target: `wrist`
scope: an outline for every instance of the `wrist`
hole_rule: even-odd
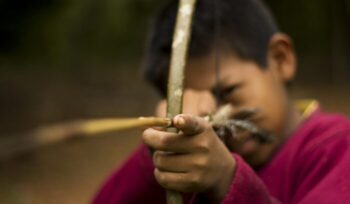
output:
[[[230,153],[229,161],[228,159],[227,166],[222,173],[220,173],[217,184],[210,192],[208,195],[212,203],[220,203],[226,196],[229,191],[234,178],[236,167],[236,161],[232,155]]]

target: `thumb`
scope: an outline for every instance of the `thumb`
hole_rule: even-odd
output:
[[[185,135],[193,135],[202,133],[208,126],[209,128],[209,123],[205,120],[203,118],[186,114],[182,114],[175,116],[173,119],[173,124],[177,129],[182,131]]]

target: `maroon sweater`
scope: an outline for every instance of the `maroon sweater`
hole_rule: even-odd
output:
[[[249,204],[272,203],[296,203],[339,204],[350,203],[350,123],[348,119],[339,115],[331,115],[317,111],[312,114],[286,142],[269,162],[263,168],[256,172],[249,167],[239,155],[232,153],[237,162],[237,168],[229,192],[221,203],[226,204],[232,203],[236,204],[245,203]],[[165,192],[156,181],[153,175],[154,166],[147,148],[142,145],[126,162],[119,170],[110,177],[94,200],[92,204],[114,204],[165,203]],[[208,203],[198,198],[202,197],[194,194],[184,195],[185,203]]]

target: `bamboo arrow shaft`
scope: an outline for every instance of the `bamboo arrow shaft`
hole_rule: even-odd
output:
[[[146,117],[142,117],[140,118],[119,118],[99,119],[81,120],[58,124],[41,127],[29,132],[10,136],[2,137],[0,141],[0,161],[34,150],[40,147],[76,138],[92,137],[96,137],[104,133],[143,127],[167,127],[171,126],[171,119],[166,118]]]
[[[167,127],[171,126],[171,119],[165,118],[147,117],[140,117],[142,118],[118,119],[111,119],[95,120],[87,121],[81,125],[82,131],[80,131],[84,134],[88,135],[92,135],[97,134],[102,132],[115,131],[134,128],[141,127],[150,127],[152,126]]]

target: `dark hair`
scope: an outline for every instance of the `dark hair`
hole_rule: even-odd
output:
[[[262,68],[266,67],[266,61],[267,47],[271,37],[278,31],[277,26],[268,10],[260,0],[197,0],[196,8],[193,20],[191,39],[189,47],[189,58],[200,57],[210,54],[215,49],[221,49],[232,52],[242,59],[251,60],[258,64]],[[147,44],[143,74],[146,79],[160,92],[163,97],[166,96],[168,74],[173,34],[178,5],[178,0],[171,0],[155,17]]]

